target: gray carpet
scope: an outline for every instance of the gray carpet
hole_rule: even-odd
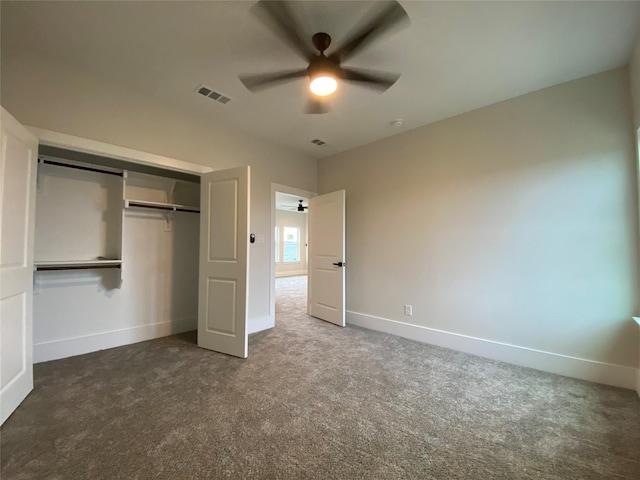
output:
[[[1,428],[1,479],[544,479],[640,479],[640,401],[635,392],[593,384],[492,361],[357,328],[342,329],[304,315],[304,277],[278,279],[277,327],[250,337],[250,359],[242,360],[196,348],[195,332],[36,365],[34,391]]]

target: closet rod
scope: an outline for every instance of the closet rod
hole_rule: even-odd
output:
[[[127,204],[131,207],[145,208],[172,211],[188,212],[195,213],[200,213],[196,208],[184,208],[177,206],[152,205],[145,203],[139,203],[135,201],[130,200]]]
[[[68,266],[36,266],[36,271],[46,271],[69,270],[73,270],[96,269],[121,268],[121,265],[70,265]]]
[[[100,173],[122,177],[124,173],[120,172],[117,172],[96,168],[77,165],[68,164],[45,159],[40,157],[39,161],[45,164],[70,168]]]

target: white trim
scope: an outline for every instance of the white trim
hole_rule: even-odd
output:
[[[583,359],[512,345],[406,323],[351,311],[347,311],[347,324],[366,328],[391,334],[417,341],[452,349],[475,355],[566,376],[629,389],[636,389],[636,382],[639,375],[636,368]]]
[[[144,341],[197,329],[197,318],[189,318],[170,322],[166,322],[135,327],[79,337],[47,342],[34,345],[34,363],[38,363],[83,354]]]
[[[38,138],[40,144],[54,147],[63,148],[85,153],[104,156],[150,166],[158,166],[181,172],[201,174],[213,171],[213,168],[205,166],[141,151],[87,139],[71,135],[30,126],[25,127]]]
[[[249,318],[247,322],[247,334],[251,334],[266,330],[274,327],[275,323],[274,318],[268,315],[259,317]]]

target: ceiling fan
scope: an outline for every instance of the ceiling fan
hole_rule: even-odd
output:
[[[298,202],[299,202],[297,206],[285,205],[283,205],[279,206],[283,209],[294,211],[303,212],[310,207],[303,205],[303,200],[298,200]]]
[[[253,92],[284,82],[306,77],[310,80],[311,97],[306,110],[307,113],[326,113],[328,109],[327,99],[337,88],[339,81],[348,81],[381,91],[385,91],[394,84],[401,75],[382,71],[342,67],[343,63],[394,26],[408,21],[408,15],[399,3],[395,0],[377,3],[368,21],[351,32],[343,44],[335,49],[328,56],[324,54],[331,44],[331,36],[324,32],[315,33],[310,39],[312,47],[293,16],[290,3],[286,1],[274,0],[261,0],[250,9],[262,21],[295,52],[308,62],[308,68],[249,75],[240,75],[239,78],[246,88]]]

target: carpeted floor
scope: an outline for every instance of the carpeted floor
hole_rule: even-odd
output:
[[[342,329],[305,315],[305,277],[278,279],[276,328],[250,336],[249,359],[243,360],[199,349],[195,344],[195,332],[36,365],[34,390],[1,429],[2,480],[35,479],[422,479],[583,479],[640,479],[640,400],[634,392],[539,372],[356,328]]]

